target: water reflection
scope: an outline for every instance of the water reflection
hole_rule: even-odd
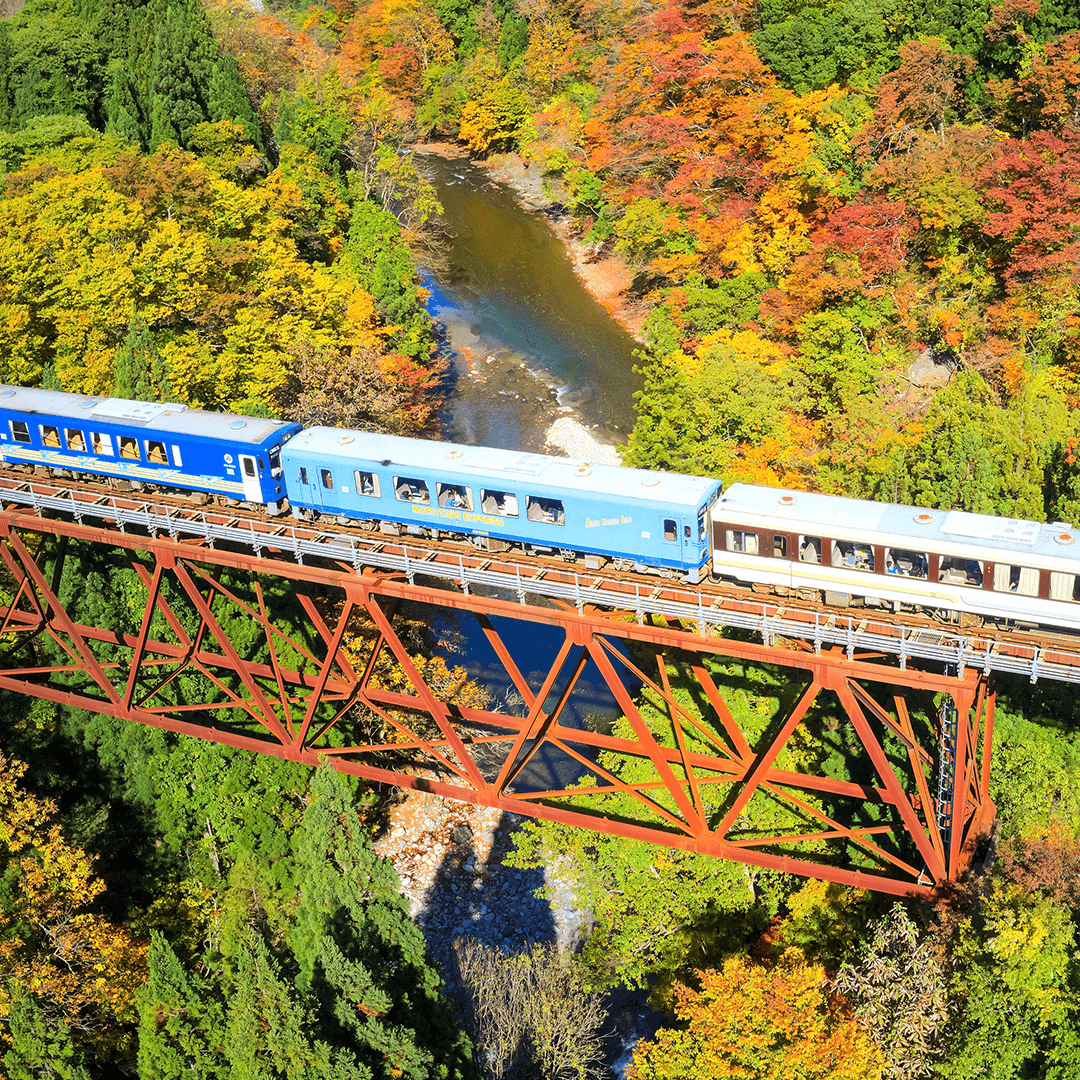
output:
[[[640,385],[633,370],[635,341],[584,288],[561,241],[539,214],[518,207],[508,186],[492,181],[486,171],[466,160],[417,153],[417,166],[433,183],[445,209],[451,238],[447,267],[426,273],[425,283],[432,293],[428,310],[446,329],[458,378],[444,417],[447,438],[522,449],[540,449],[542,433],[561,405],[571,406],[585,422],[625,435],[633,424],[633,392]],[[524,378],[529,370],[540,375],[540,383]]]

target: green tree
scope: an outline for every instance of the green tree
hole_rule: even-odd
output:
[[[977,372],[965,370],[958,373],[947,386],[934,397],[924,421],[925,435],[906,457],[909,478],[909,497],[915,504],[945,509],[957,508],[979,513],[995,513],[997,491],[1002,479],[996,465],[994,432],[997,409],[985,380]]]
[[[846,398],[868,393],[874,385],[882,364],[882,355],[870,351],[867,336],[868,329],[872,339],[873,328],[882,321],[879,314],[869,305],[857,304],[838,309],[821,310],[808,315],[800,322],[797,331],[799,350],[792,364],[805,378],[808,393],[817,410],[825,414],[842,411]]]
[[[708,922],[707,916],[716,911],[731,912],[749,909],[753,898],[747,873],[738,865],[704,856],[548,822],[528,822],[514,834],[514,849],[503,859],[506,865],[522,868],[551,868],[569,883],[580,908],[593,914],[595,925],[582,950],[595,986],[641,986],[657,972],[669,977],[681,969],[696,942],[695,929]]]
[[[164,363],[154,344],[154,339],[144,319],[133,313],[124,343],[117,352],[114,371],[113,392],[116,396],[144,401],[167,400],[172,392],[165,374]]]
[[[40,1006],[29,992],[24,989],[13,995],[6,1019],[11,1046],[0,1059],[6,1071],[6,1080],[40,1080],[44,1077],[54,1080],[90,1080],[87,1055],[74,1044],[67,1026],[59,1019],[49,1020]]]
[[[949,1026],[945,1057],[937,1066],[938,1075],[949,1080],[967,1080],[982,1076],[991,1080],[1020,1080],[1031,1075],[1059,1080],[1074,1076],[1079,1060],[1073,1031],[1077,1013],[1075,942],[1074,924],[1067,909],[1037,893],[1026,894],[1015,886],[996,885],[981,912],[963,921],[953,952],[952,995],[960,1008]]]
[[[783,0],[767,0],[761,6],[761,24],[755,35],[761,56],[786,85],[803,94],[835,84],[865,87],[874,85],[895,57],[894,46],[890,48],[890,19],[896,0],[835,0],[822,4]]]
[[[212,982],[205,975],[187,971],[168,942],[158,933],[153,933],[150,947],[148,981],[139,994],[139,1029],[138,1062],[140,1075],[166,1080],[181,1080],[192,1075],[194,1065],[200,1078],[219,1077],[224,1080],[232,1075],[229,1060],[224,1056],[225,1033],[225,1006]]]
[[[358,815],[345,780],[328,765],[312,774],[310,797],[296,840],[299,907],[288,939],[299,967],[297,987],[313,996],[316,1020],[335,1046],[349,1048],[377,1075],[395,1075],[419,1080],[471,1076],[471,1048],[466,1037],[458,1031],[440,991],[441,979],[426,957],[423,935],[410,918],[392,866],[372,853],[368,832]]]
[[[81,115],[98,130],[153,148],[167,141],[184,144],[199,122],[227,119],[242,124],[252,142],[261,146],[261,133],[234,59],[220,52],[211,35],[208,18],[198,0],[131,0],[122,4],[107,0],[31,0],[5,28],[0,81],[0,127],[19,128],[34,116],[59,113]]]
[[[395,327],[389,341],[395,350],[415,360],[425,360],[433,349],[431,322],[423,303],[423,296],[413,260],[403,241],[399,224],[392,213],[365,199],[354,202],[346,243],[335,265],[335,272],[359,284],[371,293],[380,314],[389,326]]]

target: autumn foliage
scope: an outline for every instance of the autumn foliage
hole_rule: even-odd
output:
[[[710,969],[699,973],[701,990],[685,986],[676,987],[676,1013],[681,1027],[661,1030],[654,1040],[637,1045],[630,1077],[634,1080],[673,1080],[691,1075],[699,1080],[827,1080],[880,1080],[883,1063],[869,1038],[853,1020],[842,1001],[829,995],[824,970],[791,950],[773,964],[761,964],[739,956],[727,960],[721,970]]]
[[[639,420],[628,450],[629,462],[890,499],[938,498],[948,485],[913,480],[943,448],[927,440],[926,411],[955,373],[970,368],[985,383],[997,444],[982,492],[964,505],[1039,518],[1076,516],[1071,477],[1046,485],[1049,462],[1080,429],[1071,409],[1080,397],[1074,312],[1079,304],[1077,132],[1080,128],[1080,13],[1036,0],[1004,0],[978,9],[949,4],[925,18],[873,4],[820,7],[773,2],[565,0],[375,0],[314,8],[292,19],[214,18],[236,40],[239,69],[252,86],[274,86],[275,59],[287,54],[309,74],[292,85],[348,116],[353,161],[386,138],[450,137],[482,156],[517,150],[535,163],[587,242],[621,256],[633,270],[638,297],[650,311]],[[1044,401],[1063,439],[1044,447],[1021,416]],[[286,113],[266,96],[264,110],[276,124]]]
[[[123,1029],[134,1017],[136,990],[146,978],[146,945],[134,939],[126,927],[114,925],[91,909],[106,886],[94,873],[91,860],[82,850],[66,841],[57,822],[55,804],[31,795],[21,784],[27,766],[0,754],[0,871],[12,883],[0,906],[0,1048],[5,1045],[5,1023],[15,989],[33,996],[49,1019],[62,1025],[83,1042],[105,1052],[130,1035]]]

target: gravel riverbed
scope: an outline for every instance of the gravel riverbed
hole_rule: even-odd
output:
[[[562,951],[577,950],[592,926],[588,913],[578,909],[570,886],[550,871],[520,870],[501,865],[521,818],[497,810],[450,801],[428,793],[412,792],[392,810],[389,827],[374,848],[395,865],[412,916],[424,932],[429,950],[443,972],[448,992],[453,996],[461,992],[451,945],[456,938],[467,935],[510,954],[535,941],[553,944]],[[636,1040],[653,1036],[660,1018],[648,1007],[647,992],[617,990],[608,997],[609,1018],[604,1032],[609,1066],[614,1077],[624,1076]],[[541,900],[534,894],[545,884],[552,889],[551,900]]]
[[[510,836],[519,823],[517,817],[492,809],[454,802],[426,793],[411,793],[392,813],[389,831],[374,845],[377,852],[390,859],[398,872],[412,916],[423,929],[430,948],[453,982],[448,965],[453,938],[466,934],[509,953],[530,942],[550,942],[563,951],[576,949],[587,927],[565,882],[536,870],[519,870],[502,866],[502,858],[511,846]],[[534,893],[547,883],[554,890],[552,901],[538,899]]]

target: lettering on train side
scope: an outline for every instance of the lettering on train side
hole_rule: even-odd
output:
[[[632,517],[623,515],[618,517],[596,519],[586,518],[585,527],[597,527],[632,523]]]
[[[500,517],[478,513],[455,510],[435,506],[413,505],[412,510],[413,515],[435,516],[448,520],[459,520],[465,523],[498,526],[505,526],[505,520]]]

